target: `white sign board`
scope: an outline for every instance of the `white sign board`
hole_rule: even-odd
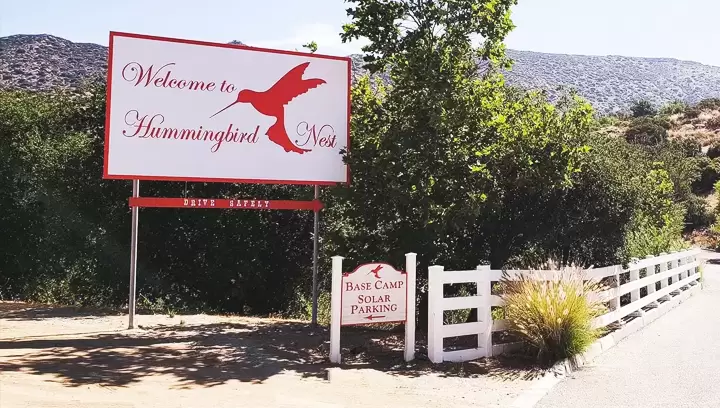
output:
[[[415,354],[415,331],[416,315],[415,310],[416,298],[415,294],[416,278],[416,253],[407,253],[405,257],[405,272],[399,271],[385,263],[374,263],[362,265],[349,273],[343,273],[342,257],[336,255],[332,259],[332,285],[330,347],[330,362],[341,363],[341,326],[357,325],[377,323],[405,322],[405,344],[404,357],[405,361],[413,361]]]
[[[342,306],[341,325],[352,325],[378,323],[401,322],[406,321],[407,297],[407,273],[396,270],[390,265],[383,263],[373,263],[360,266],[350,273],[342,275]]]
[[[306,184],[348,183],[348,171],[340,151],[349,147],[349,114],[350,58],[284,51],[112,32],[109,41],[109,55],[104,178],[119,179]]]

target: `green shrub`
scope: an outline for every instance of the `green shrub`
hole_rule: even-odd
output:
[[[593,326],[593,320],[606,312],[605,305],[592,295],[597,294],[604,288],[595,281],[584,281],[581,268],[570,267],[558,272],[558,281],[542,281],[534,278],[531,272],[512,279],[505,273],[501,280],[502,292],[500,296],[505,302],[506,317],[509,321],[511,331],[521,337],[531,349],[540,363],[549,364],[584,352],[604,331]]]
[[[660,109],[660,113],[664,115],[668,115],[679,114],[683,113],[687,107],[685,103],[681,101],[677,100],[664,106]]]
[[[709,98],[701,101],[697,104],[695,106],[697,109],[702,110],[711,110],[720,109],[720,98]]]
[[[287,315],[291,318],[310,321],[312,317],[312,298],[305,295],[303,291],[297,290],[294,303]],[[318,296],[318,313],[317,320],[319,325],[324,326],[329,326],[331,322],[331,293],[324,291],[319,291]]]
[[[632,121],[630,128],[625,133],[625,137],[628,142],[648,146],[656,146],[665,142],[668,136],[667,129],[670,125],[665,121],[652,119],[652,118],[643,117]]]
[[[653,116],[657,114],[657,111],[650,101],[645,100],[641,100],[633,104],[630,109],[633,115],[633,117],[637,118],[647,116]]]
[[[712,159],[714,159],[720,157],[720,144],[718,143],[714,143],[714,144],[710,146],[708,150],[706,156]]]
[[[720,129],[720,116],[716,117],[714,117],[708,120],[706,124],[707,129],[715,130]]]
[[[701,157],[696,159],[696,161],[699,173],[699,177],[692,182],[692,192],[695,194],[701,194],[703,195],[712,192],[714,185],[720,178],[720,163],[713,158],[707,157]],[[708,152],[709,157],[711,153],[716,154],[720,154],[720,150],[714,150],[711,148]]]
[[[694,119],[698,117],[699,117],[702,112],[702,110],[696,107],[692,107],[685,110],[684,117],[688,119]]]
[[[606,115],[598,118],[598,125],[601,127],[616,126],[620,123],[620,119],[616,116],[612,115]]]
[[[690,158],[694,157],[698,157],[702,155],[702,148],[701,143],[694,139],[687,138],[689,139],[676,140],[672,140],[671,143],[675,145],[675,147],[683,153],[684,157]]]
[[[638,213],[629,227],[626,237],[626,249],[627,258],[643,258],[648,255],[656,255],[663,252],[669,252],[684,249],[686,245],[682,238],[682,232],[684,228],[684,209],[678,206],[674,206],[662,215],[659,222],[652,217],[642,213]]]
[[[711,210],[707,208],[707,202],[702,198],[697,196],[693,196],[685,203],[686,211],[685,220],[686,224],[689,229],[696,229],[709,227],[714,221],[714,216]]]

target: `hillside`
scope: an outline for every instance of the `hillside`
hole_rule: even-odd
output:
[[[681,100],[687,103],[696,103],[703,99],[720,96],[720,67],[708,66],[699,63],[670,59],[639,58],[615,56],[589,56],[554,54],[509,50],[508,55],[516,61],[513,69],[507,73],[509,82],[527,88],[555,89],[559,86],[573,87],[599,111],[605,113],[627,109],[635,100],[646,99],[659,106],[675,100]],[[96,44],[76,43],[50,35],[15,35],[0,38],[0,88],[47,89],[60,86],[74,87],[87,78],[104,74],[107,63],[107,48]],[[362,73],[360,55],[354,55],[353,75]]]

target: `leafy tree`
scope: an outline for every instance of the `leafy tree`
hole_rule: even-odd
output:
[[[310,42],[303,45],[303,48],[305,48],[312,53],[314,53],[317,51],[318,47],[317,43],[314,41],[310,41]]]
[[[697,163],[699,175],[697,179],[692,182],[692,190],[694,194],[701,194],[703,195],[712,192],[714,184],[720,179],[720,163],[715,159],[708,157],[702,157],[697,159],[696,163]]]
[[[632,105],[630,109],[634,117],[636,118],[648,116],[653,116],[657,114],[657,111],[650,101],[646,100],[641,100],[636,102]]]
[[[479,35],[485,40],[477,54],[483,58],[498,63],[507,64],[503,40],[514,27],[510,17],[510,6],[517,4],[517,0],[402,0],[389,2],[382,0],[354,0],[354,6],[346,9],[351,22],[345,25],[341,36],[344,43],[364,36],[370,43],[363,47],[368,68],[372,72],[380,71],[389,64],[394,64],[396,76],[404,71],[427,79],[431,71],[425,72],[417,71],[423,67],[445,74],[433,82],[442,83],[454,69],[475,69],[474,62],[470,57],[475,53],[471,45],[471,35]]]
[[[653,164],[654,169],[649,171],[642,179],[642,186],[647,190],[649,200],[643,200],[636,210],[632,222],[628,225],[626,239],[626,256],[632,258],[640,258],[682,248],[683,244],[681,234],[684,226],[683,222],[686,210],[681,205],[677,204],[672,200],[674,185],[667,172],[661,168],[662,163],[657,162]]]
[[[692,230],[696,229],[709,227],[714,221],[714,216],[707,206],[707,202],[702,197],[694,196],[686,203],[686,208],[687,212],[685,218],[688,228]]]
[[[328,246],[356,263],[370,259],[388,259],[399,264],[405,251],[419,252],[421,285],[428,265],[439,262],[449,268],[466,268],[484,261],[498,268],[545,236],[558,192],[568,188],[577,174],[587,150],[578,136],[589,131],[593,109],[576,97],[569,96],[556,106],[548,104],[545,94],[518,90],[506,86],[502,77],[490,71],[479,75],[477,57],[490,59],[491,65],[505,63],[500,42],[511,26],[507,10],[515,2],[475,1],[416,1],[398,2],[362,1],[348,12],[354,20],[345,28],[345,40],[359,35],[372,40],[366,48],[372,70],[389,72],[391,86],[373,86],[371,78],[360,79],[353,91],[352,146],[346,158],[352,170],[352,186],[335,190],[336,201],[328,211]],[[478,52],[471,47],[470,36],[477,32],[485,33],[486,43]]]
[[[668,134],[666,128],[658,121],[651,118],[643,117],[633,120],[629,129],[625,133],[625,137],[628,142],[648,146],[656,146],[662,144],[667,140]]]

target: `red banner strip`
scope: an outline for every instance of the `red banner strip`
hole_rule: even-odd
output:
[[[225,209],[276,210],[307,210],[318,211],[323,208],[322,202],[318,200],[306,201],[282,200],[233,199],[186,198],[167,198],[145,197],[131,197],[129,200],[130,207],[167,208],[192,208]]]

